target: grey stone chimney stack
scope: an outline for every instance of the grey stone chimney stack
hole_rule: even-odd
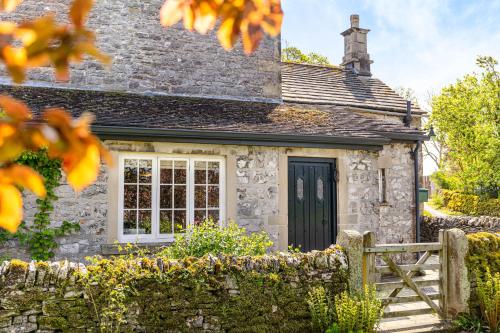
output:
[[[353,14],[350,18],[351,27],[340,34],[344,37],[344,56],[341,65],[345,67],[354,69],[357,74],[363,76],[371,76],[370,66],[373,62],[370,57],[367,51],[367,33],[371,30],[360,28],[359,25],[359,15]]]

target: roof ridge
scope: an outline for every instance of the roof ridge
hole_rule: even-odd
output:
[[[286,61],[281,60],[280,63],[283,64],[287,64],[300,65],[314,67],[329,69],[335,69],[345,71],[347,70],[341,66],[332,64],[326,65],[314,64],[308,63],[304,63],[296,61],[284,60]]]

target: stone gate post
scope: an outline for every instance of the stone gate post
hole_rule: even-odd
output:
[[[358,292],[362,291],[363,285],[362,286],[363,256],[363,236],[359,232],[352,230],[343,230],[338,234],[336,244],[340,245],[346,254],[348,259],[349,282],[349,286],[350,290],[354,292]]]
[[[444,240],[447,244],[447,263],[442,263],[447,265],[447,272],[448,280],[445,298],[446,298],[446,316],[453,318],[460,313],[469,311],[468,307],[468,303],[470,295],[470,284],[468,280],[468,273],[465,261],[468,249],[468,241],[464,231],[454,228],[455,229],[446,230]]]

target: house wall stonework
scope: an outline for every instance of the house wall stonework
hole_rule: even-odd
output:
[[[116,158],[121,153],[132,152],[168,154],[187,154],[225,156],[226,160],[226,219],[235,221],[251,232],[266,230],[274,243],[274,249],[286,250],[288,245],[288,197],[288,157],[315,157],[336,158],[339,175],[337,186],[337,213],[339,230],[354,229],[361,232],[371,230],[377,232],[378,242],[410,242],[414,240],[413,163],[409,153],[412,145],[398,144],[387,146],[380,152],[334,149],[269,147],[198,144],[126,142],[121,141],[107,141],[106,144]],[[77,195],[65,182],[56,190],[60,198],[56,203],[52,216],[55,226],[64,220],[80,222],[81,232],[59,238],[60,246],[56,252],[56,259],[68,258],[74,261],[82,261],[86,255],[101,254],[101,245],[114,243],[117,238],[118,204],[118,162],[108,169],[104,168],[97,182]],[[387,204],[379,203],[379,183],[378,168],[386,168],[387,182]],[[10,242],[0,248],[0,254],[27,259],[26,253],[20,250],[16,242]],[[31,221],[35,209],[34,198],[28,197],[25,203],[27,221]]]
[[[250,99],[281,100],[280,69],[280,38],[265,38],[256,52],[250,56],[245,56],[240,45],[228,53],[220,45],[214,33],[203,35],[187,31],[179,24],[170,28],[163,28],[159,21],[159,12],[164,0],[139,1],[101,0],[96,1],[87,25],[96,32],[98,45],[101,50],[112,57],[113,62],[111,68],[106,68],[94,60],[89,59],[80,64],[73,66],[70,79],[68,83],[55,82],[53,71],[49,66],[31,70],[29,76],[30,84],[51,85],[81,89],[161,93],[165,94],[211,96]],[[17,22],[52,12],[56,13],[59,20],[66,20],[71,0],[51,1],[26,0],[22,2],[11,16],[3,15],[3,19],[14,18]],[[0,81],[9,82],[4,70],[0,76]]]

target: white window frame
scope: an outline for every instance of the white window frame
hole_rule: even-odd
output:
[[[160,180],[159,176],[160,164],[162,160],[187,161],[186,180],[187,199],[186,214],[186,221],[188,226],[194,223],[194,164],[196,161],[219,162],[219,223],[225,222],[225,209],[226,211],[225,199],[226,187],[225,158],[221,156],[157,154],[153,153],[123,153],[119,155],[118,214],[118,241],[125,243],[169,242],[174,241],[174,234],[159,234],[159,224],[160,208],[159,204],[160,192]],[[124,203],[124,163],[126,159],[147,159],[152,160],[152,211],[151,216],[152,220],[151,224],[152,234],[139,234],[127,235],[123,233]]]

